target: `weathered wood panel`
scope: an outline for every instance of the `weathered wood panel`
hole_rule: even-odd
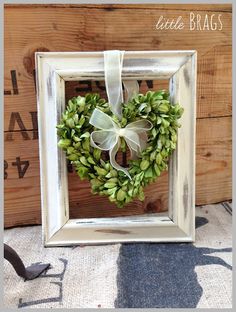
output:
[[[223,118],[201,119],[197,121],[197,147],[196,154],[197,152],[196,173],[196,197],[198,205],[205,204],[209,202],[215,203],[229,199],[231,199],[232,195],[232,132],[231,117],[227,117]]]
[[[32,124],[29,113],[36,110],[35,88],[34,81],[34,51],[96,51],[110,49],[139,50],[161,50],[196,49],[198,53],[198,105],[197,114],[198,118],[213,116],[226,116],[231,115],[231,86],[230,82],[231,60],[231,12],[221,12],[222,7],[215,5],[215,14],[222,14],[223,29],[219,31],[190,31],[188,27],[180,31],[160,30],[154,29],[158,19],[161,14],[167,18],[175,18],[181,13],[175,10],[152,8],[135,9],[123,7],[110,10],[96,7],[68,7],[64,8],[58,7],[19,7],[6,7],[5,12],[5,64],[4,68],[5,80],[5,121],[5,131],[9,130],[9,122],[12,111],[19,112],[26,129],[32,129]],[[191,5],[189,9],[181,12],[184,21],[187,26],[191,9]],[[216,96],[211,90],[217,90]],[[228,100],[225,99],[225,94],[228,94]],[[209,12],[204,10],[203,15]],[[224,88],[221,82],[224,81]]]
[[[13,133],[13,141],[5,141],[5,157],[8,166],[5,170],[7,177],[5,181],[5,226],[40,223],[40,199],[38,145],[38,140],[23,140],[20,132]],[[210,118],[197,120],[197,148],[196,165],[196,205],[205,204],[209,202],[219,202],[223,200],[231,199],[231,170],[231,117],[224,117],[220,118]],[[117,209],[114,205],[108,204],[108,200],[99,196],[91,195],[88,182],[81,182],[74,173],[69,173],[70,213],[73,218],[127,215],[161,211],[167,207],[168,182],[167,175],[161,178],[157,184],[150,185],[146,190],[147,199],[144,204],[137,201],[127,209]],[[29,166],[24,174],[22,172],[26,165],[22,162],[21,167],[11,164],[17,162],[16,157],[20,157],[20,161],[29,161]],[[28,137],[33,138],[33,131],[28,131]],[[19,179],[20,172],[23,177]]]
[[[231,59],[231,5],[123,5],[114,5],[10,5],[6,6],[4,20],[5,39],[5,62],[4,69],[5,83],[4,87],[5,99],[5,164],[7,177],[5,181],[5,226],[40,223],[40,196],[36,100],[34,76],[35,72],[34,51],[95,51],[107,49],[141,50],[196,49],[198,53],[197,104],[197,118],[204,118],[197,121],[197,165],[196,204],[213,203],[231,198],[231,70],[232,66]],[[90,196],[86,182],[81,183],[78,179],[79,193],[74,186],[70,186],[71,202],[71,215],[79,217],[121,215],[121,210],[107,209],[106,203],[102,198]],[[189,15],[191,11],[205,15],[220,14],[223,25],[222,31],[188,31]],[[153,211],[165,209],[167,200],[166,191],[167,180],[160,182],[160,194],[153,193],[152,186],[147,191],[148,199],[144,206],[137,202],[132,210],[132,214],[139,214],[146,210]],[[161,14],[167,18],[176,18],[181,15],[186,26],[182,31],[156,30],[155,26]],[[102,91],[102,85],[75,82],[66,84],[66,98],[82,93]],[[141,84],[141,91],[166,87],[166,82],[143,82]],[[103,203],[103,208],[97,210],[97,200]],[[73,182],[75,178],[70,173],[69,180]],[[131,210],[122,210],[122,214],[128,214]]]
[[[89,5],[91,4],[53,4],[53,7],[64,8],[78,8],[78,6],[81,8],[95,8],[100,9],[102,8],[107,10],[118,9],[116,8],[125,9],[129,8],[136,9],[151,9],[155,10],[158,9],[182,11],[188,11],[192,10],[203,11],[211,11],[216,12],[214,11],[227,12],[232,12],[232,4],[201,4],[201,6],[198,4],[141,4],[120,4],[104,4],[103,5],[97,4]],[[22,4],[20,7],[23,8],[35,7],[46,8],[52,8],[52,4],[36,4],[32,5],[26,4]],[[4,7],[7,8],[19,8],[18,4],[5,4]]]

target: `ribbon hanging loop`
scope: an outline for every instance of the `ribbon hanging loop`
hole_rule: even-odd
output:
[[[123,62],[124,51],[112,50],[110,51],[104,51],[104,62],[105,82],[106,90],[111,111],[120,119],[122,118],[122,114],[121,112],[122,110],[121,103],[123,103],[123,98],[122,81],[121,77]]]
[[[139,120],[128,124],[125,128],[121,128],[111,117],[100,110],[95,108],[90,118],[90,124],[99,129],[92,132],[90,137],[91,145],[96,148],[109,151],[110,161],[111,164],[115,169],[123,171],[131,180],[131,177],[127,169],[119,165],[116,161],[116,155],[120,147],[121,142],[120,138],[123,137],[131,153],[131,158],[137,158],[140,153],[146,147],[146,143],[148,138],[146,132],[152,128],[152,123],[147,120]],[[104,52],[104,62],[105,82],[109,105],[112,113],[120,119],[122,118],[122,105],[123,101],[122,78],[122,70],[124,54],[124,51],[113,50]],[[138,93],[139,86],[137,81],[132,81],[126,80],[123,82],[127,93],[126,101],[129,101],[134,95]]]

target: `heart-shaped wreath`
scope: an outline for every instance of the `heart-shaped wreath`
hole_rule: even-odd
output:
[[[61,123],[57,126],[59,139],[58,146],[63,149],[66,153],[67,158],[74,167],[77,173],[81,179],[88,179],[91,184],[92,193],[108,196],[110,201],[115,203],[118,207],[122,207],[136,198],[140,200],[144,200],[144,187],[155,180],[167,168],[169,156],[176,147],[177,137],[177,130],[180,125],[178,121],[184,111],[179,104],[171,104],[169,98],[169,93],[164,90],[154,92],[149,90],[145,95],[141,94],[137,94],[126,103],[121,105],[122,109],[122,118],[118,119],[111,111],[109,103],[97,94],[88,94],[84,97],[74,97],[69,101],[66,109],[62,116]],[[111,120],[114,126],[122,131],[126,126],[136,121],[145,120],[152,125],[151,129],[147,131],[147,139],[145,148],[139,150],[139,155],[134,159],[128,160],[128,168],[121,170],[114,168],[114,164],[109,157],[103,157],[104,153],[101,149],[94,147],[97,144],[91,144],[91,141],[93,132],[100,132],[91,123],[91,117],[95,109],[106,114]],[[129,140],[120,135],[119,139],[119,148],[123,153],[127,152],[130,148]]]

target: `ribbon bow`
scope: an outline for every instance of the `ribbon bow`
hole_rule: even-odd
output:
[[[132,159],[137,157],[143,149],[145,149],[147,140],[148,138],[146,132],[152,128],[152,123],[147,120],[140,120],[129,123],[125,128],[121,128],[111,117],[100,110],[95,108],[92,115],[90,119],[90,124],[97,128],[102,130],[93,131],[90,138],[92,146],[101,150],[109,151],[110,160],[111,164],[115,169],[123,171],[127,176],[131,179],[127,169],[124,168],[117,163],[115,157],[119,149],[120,145],[120,137],[123,137],[127,144],[130,150]]]
[[[127,144],[131,152],[131,157],[132,159],[138,156],[143,149],[145,149],[148,138],[146,132],[152,128],[152,123],[147,120],[140,120],[130,123],[124,128],[120,128],[118,124],[108,115],[98,109],[95,109],[90,118],[90,124],[101,130],[91,132],[90,140],[92,146],[101,150],[109,150],[110,162],[115,169],[123,171],[131,180],[131,177],[126,168],[124,168],[117,163],[115,158],[120,146],[120,138],[123,137]],[[122,106],[123,100],[122,81],[121,76],[124,52],[125,51],[104,51],[104,62],[105,84],[111,111],[120,119],[122,118]],[[126,101],[138,92],[139,87],[137,81],[123,81],[128,97]]]

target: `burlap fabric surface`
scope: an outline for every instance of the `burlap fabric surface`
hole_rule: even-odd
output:
[[[6,307],[33,308],[150,308],[166,307],[173,308],[231,308],[232,281],[231,228],[231,206],[228,202],[222,204],[205,206],[196,208],[196,242],[192,244],[120,244],[97,246],[79,246],[59,248],[44,248],[41,239],[41,227],[37,226],[17,228],[5,230],[4,242],[15,248],[27,266],[40,261],[45,263],[50,262],[52,267],[42,276],[34,280],[26,282],[16,275],[12,267],[8,262],[4,260],[4,302]]]

